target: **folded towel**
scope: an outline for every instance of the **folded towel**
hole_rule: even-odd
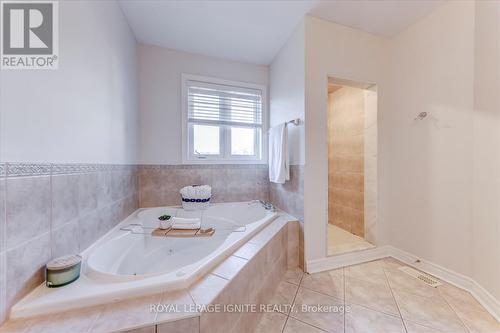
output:
[[[289,166],[288,139],[288,132],[286,123],[285,123],[272,127],[269,131],[269,178],[271,182],[282,184],[290,179]]]
[[[172,220],[172,226],[171,224],[172,229],[200,229],[201,225],[201,219],[199,218],[185,218],[173,217]]]

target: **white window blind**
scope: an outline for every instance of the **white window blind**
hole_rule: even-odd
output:
[[[261,128],[263,124],[262,105],[262,92],[261,90],[202,82],[193,80],[187,80],[187,87],[188,122],[197,124],[235,126],[246,127]]]
[[[265,162],[265,132],[267,124],[267,119],[265,106],[266,100],[266,87],[258,84],[239,82],[187,74],[182,74],[183,115],[183,163],[260,163]]]

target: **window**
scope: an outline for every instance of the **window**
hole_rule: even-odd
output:
[[[265,133],[265,87],[259,85],[233,82],[184,74],[182,78],[183,90],[183,163],[264,163],[263,144]]]

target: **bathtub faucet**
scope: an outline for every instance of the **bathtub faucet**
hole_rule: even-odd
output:
[[[264,200],[254,200],[253,202],[261,204],[266,210],[271,210],[269,211],[275,212],[276,210],[275,206],[272,203],[263,201]]]

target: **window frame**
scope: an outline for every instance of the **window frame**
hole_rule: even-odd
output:
[[[267,86],[258,84],[234,81],[227,80],[210,77],[182,73],[181,76],[181,87],[182,121],[181,125],[182,133],[182,164],[266,164],[268,159],[267,152],[268,115],[267,100]],[[260,144],[260,154],[249,156],[231,154],[231,136],[230,125],[225,129],[220,128],[220,155],[195,155],[193,151],[193,125],[188,123],[188,91],[187,87],[188,81],[198,81],[211,84],[222,85],[251,89],[260,90],[262,99],[262,127],[254,127],[261,130],[260,141],[257,136],[254,150],[257,152]],[[236,127],[245,127],[243,126],[233,126]]]

